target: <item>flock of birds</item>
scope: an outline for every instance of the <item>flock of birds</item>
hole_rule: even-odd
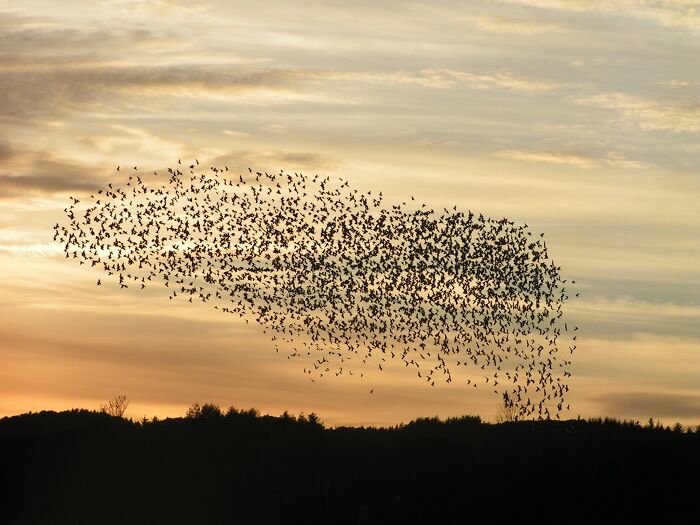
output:
[[[249,172],[233,176],[228,167],[203,169],[197,160],[188,168],[178,160],[178,167],[146,175],[134,167],[119,185],[110,183],[83,203],[74,196],[65,211],[67,222],[56,225],[54,239],[64,246],[65,256],[101,270],[123,289],[157,286],[172,300],[202,301],[229,315],[259,323],[289,358],[306,358],[304,373],[314,380],[324,376],[345,374],[363,376],[369,366],[405,368],[432,387],[438,381],[464,381],[468,386],[491,388],[521,418],[556,418],[564,408],[577,329],[564,322],[562,304],[569,298],[559,269],[549,257],[543,235],[530,232],[528,226],[453,209],[436,211],[414,200],[384,207],[382,193],[360,193],[345,180],[299,174]]]

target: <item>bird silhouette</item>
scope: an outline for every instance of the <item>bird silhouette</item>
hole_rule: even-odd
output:
[[[347,180],[297,173],[262,173],[250,169],[229,179],[228,168],[202,167],[196,158],[187,175],[177,168],[167,168],[168,177],[147,174],[108,184],[84,202],[72,197],[63,223],[54,225],[54,237],[68,257],[96,267],[118,283],[119,289],[155,287],[171,300],[209,303],[222,314],[257,324],[272,337],[275,351],[308,362],[303,373],[317,379],[326,376],[357,375],[374,361],[382,374],[394,363],[416,371],[418,380],[434,387],[436,380],[451,384],[456,373],[468,375],[467,385],[477,386],[471,371],[487,373],[480,385],[487,385],[521,416],[545,418],[563,409],[571,361],[559,358],[559,342],[565,340],[571,353],[575,349],[562,313],[568,294],[558,266],[550,258],[541,235],[534,238],[526,225],[447,207],[440,213],[419,202],[385,205],[382,192],[358,192]]]

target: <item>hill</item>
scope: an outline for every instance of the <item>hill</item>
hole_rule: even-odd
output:
[[[85,410],[33,413],[0,419],[0,479],[4,488],[0,496],[0,523],[119,523],[445,523],[494,522],[599,523],[646,522],[653,516],[697,519],[700,513],[694,505],[700,483],[700,432],[614,420],[526,421],[489,425],[473,415],[450,419],[425,418],[392,428],[325,428],[316,416],[260,416],[255,410],[222,412],[212,405],[191,408],[188,417],[138,422]]]

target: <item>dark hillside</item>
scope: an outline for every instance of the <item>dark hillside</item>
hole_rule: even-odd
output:
[[[209,404],[186,418],[136,422],[84,410],[27,414],[0,420],[0,480],[4,487],[0,497],[0,523],[370,523],[460,523],[513,520],[559,523],[600,523],[647,522],[651,516],[698,519],[700,512],[696,504],[700,488],[700,434],[611,420],[518,422],[491,425],[469,416],[450,420],[422,419],[391,429],[359,428],[325,429],[314,417],[260,416],[254,411],[229,411],[225,416]]]

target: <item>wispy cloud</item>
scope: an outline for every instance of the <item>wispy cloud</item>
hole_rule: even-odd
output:
[[[62,247],[54,243],[41,243],[19,244],[10,244],[0,243],[0,252],[5,252],[12,255],[31,256],[40,256],[42,257],[59,255],[63,253]]]
[[[499,3],[583,13],[592,12],[610,13],[650,20],[664,26],[696,30],[700,28],[700,13],[697,8],[697,0],[495,0]]]
[[[574,301],[568,305],[568,313],[580,320],[586,328],[586,337],[596,337],[610,341],[617,341],[632,338],[635,334],[650,333],[672,337],[683,337],[700,343],[700,328],[693,327],[693,320],[700,316],[700,304],[683,304],[626,298],[606,298],[598,296]],[[663,283],[658,283],[658,287],[663,289]]]
[[[178,141],[165,139],[147,130],[119,124],[113,124],[108,126],[109,133],[94,133],[77,137],[79,142],[102,153],[112,154],[118,151],[128,151],[132,156],[148,154],[154,154],[171,160],[181,151],[185,149],[185,143]]]
[[[593,106],[617,111],[620,115],[620,119],[622,123],[636,126],[644,130],[660,130],[678,132],[700,132],[700,102],[696,99],[681,101],[661,101],[641,96],[618,92],[611,92],[596,95],[574,98],[575,102],[581,105]]]
[[[234,130],[226,129],[221,132],[225,135],[236,138],[247,138],[251,135],[250,134],[245,132]]]
[[[0,56],[0,70],[14,69],[21,70],[36,70],[59,65],[94,65],[111,62],[115,64],[125,63],[122,53],[125,48],[141,54],[128,61],[133,62],[150,55],[159,53],[159,48],[165,45],[171,46],[173,51],[182,51],[186,41],[171,33],[165,32],[155,27],[121,26],[123,27],[95,24],[91,26],[68,24],[46,16],[30,16],[15,12],[1,12],[0,37],[3,41],[3,52]]]
[[[680,318],[690,319],[700,317],[700,304],[694,305],[689,305],[669,303],[655,303],[644,301],[636,301],[625,298],[619,298],[612,300],[597,299],[589,300],[570,306],[572,310],[577,311],[600,312],[606,312],[606,315],[614,314],[615,317],[622,318],[636,317],[641,318],[649,317]]]
[[[492,89],[502,89],[519,92],[529,92],[533,93],[550,91],[562,87],[561,83],[518,76],[508,71],[490,72],[470,72],[452,69],[423,69],[416,72],[407,71],[385,72],[339,72],[331,74],[331,78],[343,80],[353,80],[380,84],[417,85],[430,88],[443,89],[458,87],[481,90]]]
[[[657,83],[658,85],[665,86],[673,88],[687,88],[691,87],[692,88],[700,86],[700,80],[671,79],[672,80],[658,81]]]
[[[91,67],[59,66],[37,70],[12,70],[0,71],[0,86],[7,95],[0,105],[0,114],[22,117],[33,115],[59,114],[80,108],[93,111],[113,110],[121,106],[130,107],[140,99],[166,96],[185,97],[205,96],[213,100],[222,96],[254,100],[254,96],[262,96],[266,102],[283,101],[306,101],[344,103],[353,103],[351,99],[345,98],[329,87],[324,91],[322,84],[334,81],[397,85],[416,85],[429,88],[444,89],[456,87],[479,90],[499,89],[525,93],[542,93],[562,87],[561,83],[519,76],[507,71],[479,73],[448,69],[424,69],[417,71],[372,72],[299,69],[255,69],[227,64],[185,65],[159,67],[99,65]],[[114,96],[130,97],[131,102],[121,101]],[[149,103],[144,101],[143,106],[148,107]]]
[[[303,84],[317,83],[329,75],[316,70],[294,69],[252,69],[224,64],[147,67],[143,66],[57,67],[35,71],[0,71],[0,87],[7,95],[0,104],[0,115],[17,117],[46,116],[47,112],[51,114],[64,114],[79,108],[91,111],[101,111],[133,108],[135,103],[147,108],[153,105],[145,100],[157,97],[196,97],[200,94],[235,96],[242,98],[252,95],[263,96],[265,102],[305,100],[343,102],[337,95],[301,89]]]
[[[88,191],[96,187],[101,179],[100,172],[93,167],[49,152],[34,151],[20,148],[15,148],[7,144],[0,144],[0,158],[3,162],[0,172],[0,198],[17,198],[26,197],[30,195]]]
[[[472,23],[482,30],[491,32],[521,35],[532,35],[555,32],[556,33],[567,31],[569,29],[563,23],[545,21],[534,18],[519,18],[500,16],[483,16],[467,16],[463,17],[464,20]]]
[[[496,153],[498,157],[528,162],[570,165],[581,168],[593,168],[598,166],[599,164],[596,160],[588,156],[574,153],[548,152],[525,150],[504,150]]]
[[[686,394],[651,392],[629,392],[627,393],[612,393],[599,396],[592,399],[601,404],[603,413],[625,417],[647,418],[651,417],[657,419],[661,418],[665,419],[676,418],[686,419],[691,418],[695,420],[700,419],[700,400],[697,393]]]
[[[338,159],[331,156],[308,151],[275,150],[271,149],[260,149],[256,150],[233,150],[210,159],[212,164],[220,166],[224,165],[233,166],[238,169],[254,168],[258,170],[279,171],[310,170],[314,172],[321,170],[327,171],[338,167],[342,162]]]
[[[501,150],[496,153],[496,156],[503,158],[534,163],[555,164],[568,165],[584,169],[599,168],[605,166],[616,167],[626,169],[645,169],[649,167],[646,163],[629,159],[618,153],[610,152],[601,156],[595,156],[581,153],[569,152],[525,150]]]

